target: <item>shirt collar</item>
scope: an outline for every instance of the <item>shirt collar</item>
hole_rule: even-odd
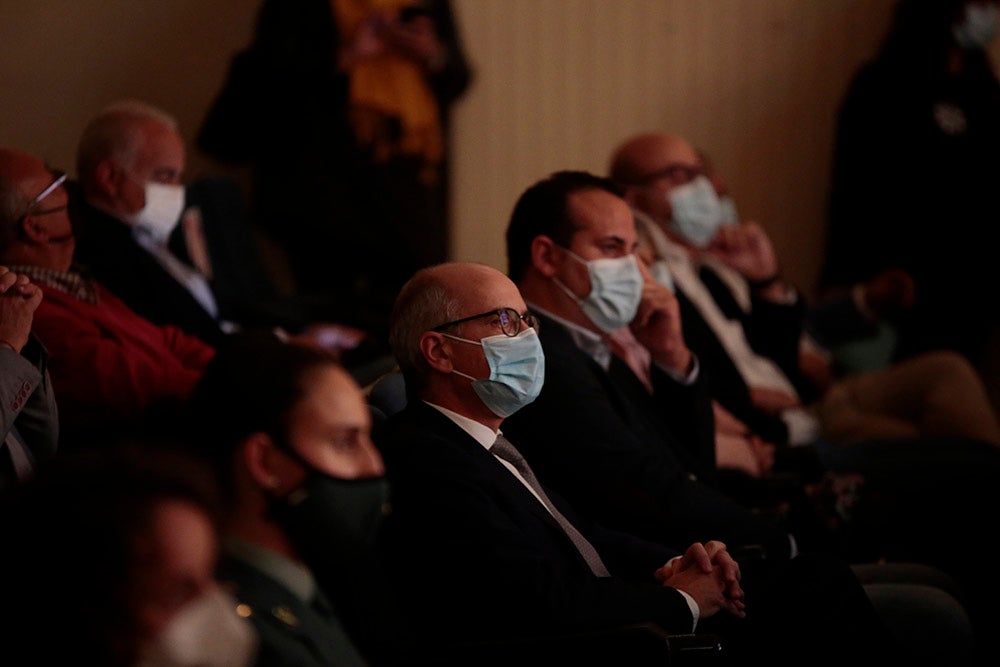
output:
[[[425,401],[426,404],[440,412],[448,418],[485,448],[489,450],[495,442],[498,432],[487,426],[479,422],[453,411],[438,405]]]
[[[226,537],[223,541],[223,549],[229,554],[255,567],[280,583],[304,602],[310,602],[316,593],[317,585],[314,577],[311,572],[305,565],[292,560],[271,549],[233,537]]]
[[[584,327],[563,318],[532,303],[528,303],[529,310],[537,314],[541,314],[555,321],[566,329],[577,348],[583,352],[605,370],[610,367],[611,353],[606,338]]]

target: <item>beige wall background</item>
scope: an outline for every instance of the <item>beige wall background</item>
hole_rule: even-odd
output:
[[[853,70],[874,51],[887,23],[894,0],[453,0],[468,56],[477,75],[472,87],[454,108],[452,258],[484,262],[504,270],[503,229],[515,199],[529,184],[557,169],[576,168],[603,173],[612,147],[635,132],[659,129],[679,132],[706,150],[728,177],[742,214],[761,222],[771,232],[787,277],[808,289],[815,278],[823,240],[824,210],[835,110]],[[72,168],[76,137],[91,114],[119,97],[140,97],[174,112],[187,136],[192,138],[226,71],[230,57],[249,40],[260,0],[0,0],[0,143],[45,156],[55,167]],[[188,167],[191,176],[222,170],[192,149]]]

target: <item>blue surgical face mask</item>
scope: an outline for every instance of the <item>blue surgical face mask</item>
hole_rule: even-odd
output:
[[[590,293],[582,299],[578,297],[558,279],[554,279],[557,285],[577,302],[592,323],[603,331],[609,333],[627,325],[635,318],[642,295],[643,278],[634,255],[627,255],[617,258],[585,260],[567,249],[565,250],[571,257],[587,266],[591,288]]]
[[[693,245],[700,248],[707,246],[723,222],[723,209],[715,188],[706,176],[699,176],[689,182],[675,188],[666,195],[672,210],[672,218],[670,225],[673,230]]]
[[[993,40],[997,33],[1000,8],[996,4],[970,3],[965,6],[965,11],[962,21],[953,27],[953,33],[958,44],[966,49],[985,49]]]
[[[482,346],[483,350],[491,371],[488,379],[478,379],[454,369],[455,374],[472,380],[473,389],[485,405],[498,417],[505,418],[536,399],[544,383],[544,353],[537,334],[533,328],[528,328],[511,337],[503,334],[486,337],[478,341],[467,339],[444,333],[446,337],[463,342]]]
[[[719,198],[721,212],[720,219],[722,225],[735,224],[740,221],[734,199],[731,195],[724,195]]]
[[[663,259],[658,259],[648,266],[649,270],[654,280],[659,284],[668,287],[672,292],[676,293],[675,284],[667,262]]]

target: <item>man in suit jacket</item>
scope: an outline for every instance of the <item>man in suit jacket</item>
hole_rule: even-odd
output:
[[[136,314],[104,287],[74,266],[75,237],[67,211],[68,195],[63,185],[66,176],[52,172],[39,157],[0,147],[0,197],[11,204],[0,211],[0,261],[14,271],[28,276],[44,295],[33,316],[32,328],[51,356],[50,371],[55,394],[59,400],[60,446],[102,443],[138,429],[154,437],[174,426],[174,411],[196,383],[204,366],[214,353],[214,348],[174,327],[156,325]]]
[[[654,540],[681,543],[717,537],[734,549],[745,547],[764,548],[771,559],[793,556],[794,545],[787,532],[716,489],[712,406],[697,358],[690,352],[682,335],[677,303],[669,289],[643,277],[632,253],[638,240],[629,208],[610,181],[583,172],[560,172],[532,186],[518,200],[507,233],[509,271],[530,306],[545,322],[540,335],[547,359],[547,381],[536,401],[508,419],[507,425],[538,474],[593,520]]]
[[[852,576],[834,564],[827,577],[811,578],[809,571],[829,564],[804,558],[782,572],[748,563],[753,576],[743,573],[719,541],[692,544],[684,552],[601,527],[577,515],[569,504],[536,481],[531,471],[505,454],[500,429],[505,419],[532,401],[544,382],[545,357],[537,340],[536,325],[515,285],[498,270],[478,264],[454,263],[421,270],[402,288],[391,317],[390,341],[407,384],[408,406],[392,417],[380,443],[393,491],[393,513],[386,525],[389,562],[406,607],[430,641],[450,645],[479,640],[510,639],[652,621],[672,633],[719,629],[735,655],[771,654],[778,663],[800,660],[810,642],[833,646],[841,658],[857,650],[856,637],[867,636],[877,650],[885,646],[871,608]],[[790,643],[778,643],[776,629],[802,612],[778,622],[782,607],[802,609],[815,607],[825,620],[787,626]],[[800,575],[814,583],[836,581],[844,607],[813,587],[804,600],[793,600],[803,589],[790,583]],[[756,617],[743,611],[743,582],[749,582],[756,596]],[[829,642],[821,636],[844,623],[853,627],[843,638],[849,643]]]
[[[76,260],[91,270],[96,278],[121,297],[132,309],[157,324],[173,324],[215,346],[229,325],[207,277],[192,264],[179,259],[168,244],[185,208],[185,191],[182,182],[187,154],[175,120],[163,110],[135,101],[121,101],[101,111],[83,130],[76,155],[81,202],[74,202],[73,223],[79,228]]]
[[[363,372],[363,365],[388,356],[383,343],[354,325],[328,321],[332,309],[311,308],[305,301],[281,297],[272,283],[243,210],[239,188],[222,180],[204,179],[186,189],[182,182],[186,161],[186,149],[175,119],[163,110],[136,100],[121,100],[100,111],[85,127],[78,145],[77,166],[80,190],[72,211],[79,238],[76,260],[138,313],[157,324],[176,326],[214,346],[228,333],[247,328],[280,329],[292,335],[300,335],[346,355],[344,361]]]

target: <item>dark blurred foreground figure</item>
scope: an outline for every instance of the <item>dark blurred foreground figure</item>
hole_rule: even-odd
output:
[[[447,255],[448,109],[469,85],[470,75],[449,0],[268,0],[262,3],[252,43],[235,56],[225,81],[200,130],[197,143],[204,152],[224,162],[252,166],[252,217],[285,251],[297,290],[305,297],[331,301],[341,310],[362,315],[361,326],[383,330],[395,293],[416,268],[443,260]],[[373,252],[381,261],[369,262]]]
[[[1000,9],[996,0],[901,0],[877,56],[858,71],[843,99],[838,118],[829,206],[828,237],[821,287],[828,291],[871,279],[886,269],[904,269],[915,283],[915,306],[897,319],[899,357],[923,350],[945,348],[960,351],[981,368],[998,320],[993,233],[1000,221],[1000,203],[995,194],[1000,178],[1000,88],[987,49],[996,36]]]
[[[371,416],[360,389],[328,350],[282,341],[267,333],[233,334],[209,365],[188,407],[197,450],[209,459],[224,494],[223,555],[219,578],[229,586],[261,636],[259,666],[352,667],[393,663],[407,654],[403,635],[393,633],[392,606],[372,554],[389,497],[381,457],[370,440]]]
[[[216,584],[214,577],[218,545],[214,488],[204,470],[186,457],[156,449],[121,448],[69,453],[49,461],[32,479],[0,495],[0,523],[4,531],[4,547],[0,552],[0,566],[6,574],[0,621],[0,653],[4,665],[100,665],[108,667],[247,667],[253,663],[256,642],[251,625],[238,615],[236,602]]]

